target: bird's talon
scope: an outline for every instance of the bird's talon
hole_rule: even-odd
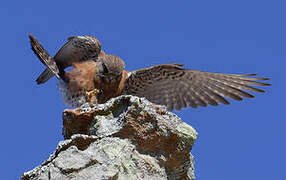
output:
[[[86,93],[86,101],[90,103],[91,104],[97,104],[97,97],[96,97],[98,93],[99,95],[100,91],[101,90],[96,89],[92,89],[94,90],[88,91]]]

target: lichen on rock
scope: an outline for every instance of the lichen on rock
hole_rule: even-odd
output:
[[[193,156],[189,153],[197,137],[197,132],[189,125],[181,121],[179,117],[172,113],[167,111],[165,107],[153,104],[144,98],[140,98],[133,96],[121,96],[110,100],[106,103],[93,106],[86,104],[74,110],[65,110],[63,113],[63,135],[66,140],[60,142],[55,152],[40,166],[29,172],[23,174],[22,180],[31,179],[194,179],[194,167]]]

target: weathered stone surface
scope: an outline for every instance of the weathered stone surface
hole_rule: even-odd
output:
[[[63,134],[66,140],[59,143],[55,152],[40,166],[22,176],[22,180],[31,179],[118,179],[194,179],[194,168],[193,157],[189,152],[197,136],[196,131],[190,126],[183,122],[174,114],[167,111],[164,107],[153,104],[143,98],[139,98],[132,96],[122,96],[111,100],[104,104],[93,106],[86,104],[80,108],[73,110],[65,110],[63,114]]]

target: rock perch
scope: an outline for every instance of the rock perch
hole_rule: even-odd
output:
[[[121,96],[110,100],[104,104],[93,106],[86,104],[75,110],[65,110],[63,113],[63,135],[65,140],[60,142],[54,153],[41,165],[30,171],[23,174],[21,180],[35,180],[39,179],[46,180],[64,180],[68,179],[81,180],[99,180],[103,179],[110,180],[167,179],[195,179],[194,174],[194,161],[190,151],[197,137],[197,132],[190,126],[183,122],[174,114],[167,111],[164,107],[152,104],[144,98],[140,98],[133,96]]]

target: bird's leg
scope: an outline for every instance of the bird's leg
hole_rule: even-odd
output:
[[[91,104],[98,104],[97,100],[97,96],[96,98],[97,94],[101,93],[100,92],[100,90],[96,89],[94,89],[90,91],[87,91],[85,97],[86,97],[86,101],[90,103]]]

